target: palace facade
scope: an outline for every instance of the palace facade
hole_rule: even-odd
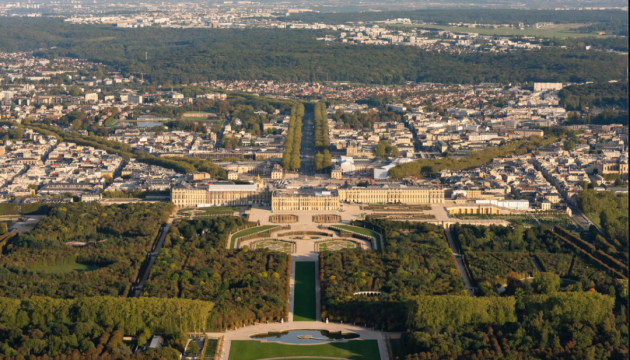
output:
[[[184,183],[176,186],[171,189],[171,201],[178,207],[195,207],[199,205],[222,206],[261,204],[270,202],[270,192],[262,186],[262,181],[255,184],[243,184],[225,183],[207,184],[194,186],[188,183]]]
[[[394,204],[398,203],[403,204],[425,204],[444,203],[444,190],[436,187],[404,186],[406,185],[384,185],[380,186],[356,187],[338,189],[338,194],[340,202],[355,203],[375,203]]]
[[[338,196],[332,195],[297,194],[292,194],[282,191],[275,191],[272,195],[272,211],[318,211],[323,210],[338,211],[340,204]]]

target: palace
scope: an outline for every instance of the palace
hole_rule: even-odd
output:
[[[282,191],[274,191],[272,195],[272,211],[314,211],[324,210],[337,211],[340,207],[339,197],[331,194],[326,195],[312,194],[292,194]]]
[[[193,185],[186,183],[171,188],[171,199],[177,207],[215,206],[248,205],[254,204],[271,205],[272,211],[336,211],[340,209],[343,203],[359,203],[368,204],[372,203],[395,204],[429,204],[444,203],[444,190],[437,187],[424,187],[393,184],[375,186],[342,188],[332,191],[291,191],[280,189],[275,189],[264,186],[263,181],[257,178],[254,184],[237,184],[225,181],[206,184]]]
[[[263,186],[262,181],[257,180],[255,184],[236,184],[232,182],[219,182],[211,184],[206,184],[194,186],[188,183],[184,183],[176,186],[171,189],[171,201],[178,207],[195,207],[199,205],[224,206],[239,205],[266,204],[270,202],[270,192]]]
[[[444,203],[444,190],[436,187],[428,187],[397,185],[384,185],[380,186],[356,187],[338,189],[338,193],[340,202],[355,203],[379,203],[390,204],[394,203],[407,204],[425,204]]]

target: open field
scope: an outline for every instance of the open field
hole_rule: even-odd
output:
[[[523,36],[535,36],[548,38],[553,37],[557,38],[580,37],[605,37],[596,33],[579,33],[572,30],[573,29],[583,25],[584,24],[561,24],[538,29],[529,28],[521,30],[519,29],[501,28],[497,29],[470,28],[435,25],[429,25],[417,26],[426,29],[437,29],[455,32],[464,32],[477,33],[483,35]]]
[[[295,262],[295,278],[294,321],[316,321],[316,293],[315,289],[316,273],[315,262]]]
[[[290,345],[275,343],[265,343],[257,341],[247,340],[232,340],[229,360],[253,360],[282,357],[290,360],[292,356],[311,356],[315,357],[319,356],[336,357],[345,359],[368,360],[380,360],[378,345],[377,340],[353,340],[346,342],[341,342],[329,343],[318,345]]]
[[[44,272],[52,274],[60,274],[67,273],[75,271],[93,271],[101,268],[103,266],[82,264],[75,262],[77,261],[73,261],[69,262],[52,265],[39,265],[31,268],[31,270],[36,271]]]

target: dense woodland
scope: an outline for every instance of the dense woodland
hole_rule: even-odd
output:
[[[158,297],[175,297],[213,301],[216,305],[215,311],[208,317],[208,327],[218,330],[256,322],[276,321],[286,316],[288,293],[288,274],[290,266],[290,258],[285,254],[264,249],[251,251],[244,250],[227,250],[227,235],[248,224],[243,218],[227,216],[176,222],[170,229],[163,248],[151,270],[150,278],[145,287],[143,296]]]
[[[578,193],[577,202],[580,210],[585,213],[602,228],[607,238],[604,238],[595,231],[591,231],[595,244],[606,244],[601,248],[610,255],[624,257],[627,261],[628,243],[628,198],[626,194],[618,194],[608,191],[596,191],[592,189],[587,189]]]
[[[213,310],[213,303],[198,300],[143,298],[119,298],[98,296],[75,299],[55,299],[47,297],[33,297],[26,299],[0,298],[0,359],[111,359],[156,360],[160,359],[177,360],[180,356],[174,349],[182,351],[189,332],[197,332],[206,330],[206,320]],[[140,355],[132,355],[133,345],[144,346],[153,334],[159,334],[165,337],[167,347],[159,350],[151,350]],[[123,340],[123,336],[134,336],[138,339],[132,343]]]
[[[365,224],[379,226],[385,233],[385,251],[368,251],[358,249],[320,252],[320,278],[322,289],[322,318],[328,318],[332,321],[357,322],[391,330],[404,328],[405,301],[412,296],[423,295],[461,294],[464,290],[464,284],[446,240],[443,230],[438,226],[424,223],[399,223],[375,220],[369,220]],[[351,294],[361,291],[381,291],[381,297],[355,296]]]
[[[302,137],[302,122],[305,110],[304,105],[301,103],[293,106],[291,110],[291,116],[287,136],[285,140],[285,144],[283,156],[281,162],[284,169],[291,171],[295,171],[299,169],[301,165],[301,158],[300,160]]]
[[[625,305],[615,305],[615,297],[591,292],[553,292],[549,294],[527,295],[518,290],[516,296],[499,298],[448,296],[418,297],[409,302],[407,319],[410,332],[405,333],[395,352],[402,359],[412,360],[427,359],[518,359],[522,358],[553,359],[625,359],[628,353],[628,331]],[[617,296],[617,304],[625,304],[625,299]]]
[[[86,59],[119,68],[125,73],[146,73],[151,82],[166,85],[198,82],[217,79],[234,80],[264,79],[301,82],[330,80],[382,84],[401,84],[407,81],[451,83],[477,83],[484,82],[519,83],[531,81],[571,82],[602,81],[625,78],[628,59],[617,54],[579,49],[561,49],[557,47],[535,51],[518,51],[506,54],[477,53],[461,55],[426,51],[415,47],[397,46],[357,46],[340,43],[329,44],[314,39],[328,33],[324,31],[268,29],[186,29],[146,28],[124,29],[98,25],[71,25],[55,19],[15,19],[5,18],[0,21],[0,51],[50,49],[37,52],[38,57],[67,56]],[[144,61],[146,51],[150,61]]]
[[[386,244],[383,253],[352,250],[320,253],[322,296],[322,317],[336,321],[366,323],[377,328],[407,330],[400,341],[394,341],[393,352],[399,359],[480,359],[515,358],[566,359],[584,358],[621,359],[627,356],[628,334],[626,306],[628,293],[627,280],[613,276],[595,260],[579,255],[568,246],[562,236],[543,226],[526,229],[522,227],[479,227],[457,224],[452,230],[467,258],[472,254],[498,255],[505,260],[493,265],[499,267],[507,287],[502,295],[488,291],[477,297],[468,297],[441,228],[431,224],[415,224],[368,219],[364,224],[385,233]],[[545,272],[535,272],[535,279],[523,279],[522,274],[510,269],[519,254],[544,260]],[[550,259],[569,256],[570,273],[563,273],[554,267],[561,264]],[[383,291],[379,297],[352,296],[357,291]],[[445,281],[451,272],[452,282]]]
[[[588,108],[595,107],[603,108],[610,107],[615,107],[628,110],[628,82],[605,83],[597,83],[578,85],[573,85],[566,87],[559,91],[559,95],[561,100],[560,105],[564,107],[568,110],[573,110],[584,111]]]
[[[0,296],[25,299],[35,295],[47,296],[57,298],[72,298],[97,295],[126,296],[132,283],[136,281],[140,269],[145,260],[147,251],[151,249],[160,228],[172,210],[173,205],[169,203],[113,205],[105,207],[97,203],[88,205],[82,202],[59,205],[53,208],[48,216],[44,217],[32,231],[26,232],[10,241],[4,248],[0,263]],[[76,267],[81,271],[73,271]]]
[[[569,238],[568,234],[557,232],[543,225],[528,228],[518,225],[513,227],[493,226],[488,227],[456,224],[451,230],[463,253],[472,278],[476,282],[480,292],[485,295],[496,295],[496,287],[507,283],[508,277],[518,275],[519,279],[537,275],[538,271],[534,261],[538,261],[545,272],[552,272],[564,278],[572,281],[572,287],[579,287],[585,290],[593,289],[607,294],[610,288],[619,277],[609,269],[618,270],[617,263],[600,264],[599,261],[609,261],[605,254],[595,253],[602,249],[613,252],[609,256],[617,257],[623,254],[614,249],[604,248],[603,243],[592,248],[588,248],[588,254],[576,251],[575,246],[565,240],[581,245],[584,241],[577,238]]]

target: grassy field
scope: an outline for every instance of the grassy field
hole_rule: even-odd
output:
[[[262,225],[264,226],[255,227],[246,229],[239,232],[238,232],[232,236],[232,240],[230,246],[231,249],[233,249],[235,245],[235,239],[244,236],[248,235],[262,231],[277,227],[277,225]]]
[[[294,314],[293,321],[316,321],[316,293],[315,289],[316,275],[315,262],[295,262],[295,281]]]
[[[381,250],[381,244],[382,240],[380,236],[378,233],[368,229],[354,226],[344,225],[336,225],[336,227],[346,230],[352,231],[361,234],[365,235],[372,236],[376,238],[377,250]]]
[[[496,29],[469,28],[435,25],[430,25],[420,26],[421,28],[432,29],[437,29],[455,32],[462,32],[477,33],[483,35],[523,36],[533,36],[549,38],[588,37],[604,37],[596,33],[579,33],[572,30],[572,29],[581,26],[578,24],[559,24],[559,25],[551,27],[536,29],[530,28],[521,30],[517,29],[504,28]]]
[[[44,272],[53,274],[57,274],[68,273],[74,271],[93,271],[101,268],[101,266],[95,265],[90,265],[77,263],[75,260],[71,262],[52,265],[41,265],[35,266],[31,269],[35,271]]]
[[[258,341],[246,340],[232,340],[229,360],[254,360],[278,357],[284,357],[291,360],[291,356],[311,356],[315,357],[319,356],[334,357],[357,360],[380,360],[377,340],[353,340],[343,343],[330,343],[318,345],[288,345],[276,343],[263,343]],[[300,360],[308,360],[301,357]]]

